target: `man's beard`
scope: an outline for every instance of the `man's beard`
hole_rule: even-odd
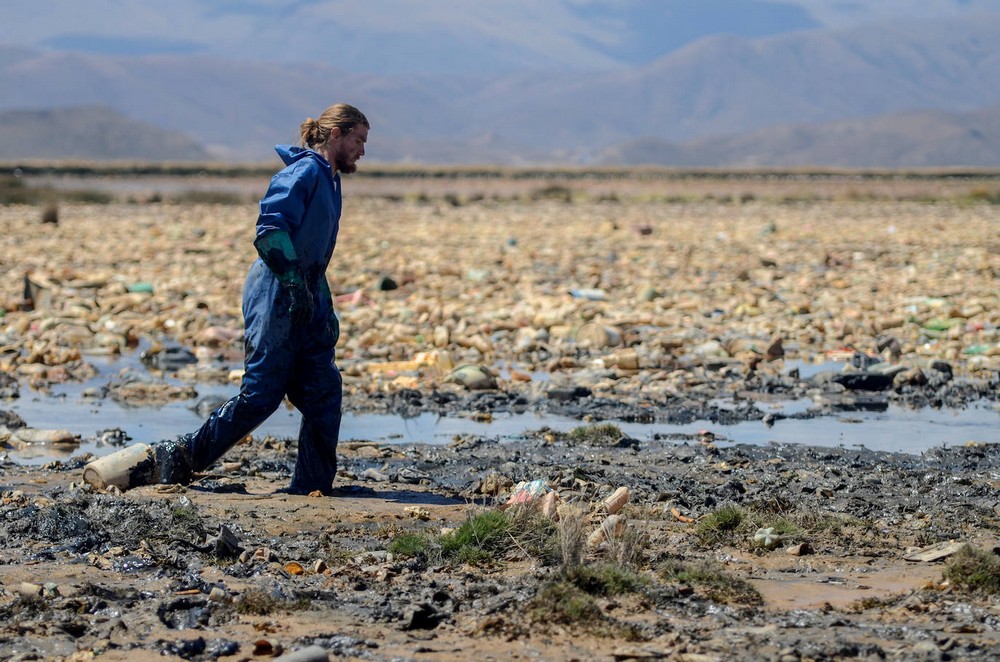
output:
[[[344,154],[337,154],[334,163],[336,170],[342,173],[349,174],[355,172],[357,168],[356,162],[351,162]]]

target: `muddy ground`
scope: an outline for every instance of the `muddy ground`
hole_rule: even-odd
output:
[[[629,440],[610,436],[578,440],[541,431],[530,440],[461,439],[446,447],[349,444],[343,448],[339,495],[331,498],[283,495],[275,490],[287,483],[292,449],[277,439],[253,440],[234,449],[223,466],[186,488],[148,486],[118,494],[99,494],[79,485],[83,459],[32,469],[7,462],[2,467],[2,647],[4,659],[151,659],[163,655],[194,659],[253,659],[317,645],[335,659],[386,660],[516,659],[994,659],[1000,649],[1000,606],[995,593],[977,593],[944,578],[950,559],[904,560],[915,551],[957,541],[991,553],[998,546],[1000,447],[994,444],[928,452],[921,457],[805,446],[718,447],[699,439]],[[455,529],[502,504],[516,482],[541,479],[553,488],[565,506],[578,506],[588,536],[602,518],[596,505],[621,485],[632,493],[623,509],[629,528],[603,547],[583,546],[578,565],[597,568],[608,561],[633,570],[646,583],[611,596],[596,590],[594,614],[585,617],[543,596],[567,576],[569,566],[559,538],[568,532],[518,518],[490,560],[464,562],[443,557],[435,542],[444,528]],[[715,532],[701,524],[724,506],[744,508],[744,520],[730,530]],[[391,551],[393,541],[414,533],[425,533],[433,544],[413,555]],[[789,532],[770,550],[752,536],[768,526]],[[676,575],[677,565],[699,569],[705,563],[712,579]]]
[[[7,452],[0,467],[0,656],[4,659],[264,659],[315,646],[333,660],[995,659],[1000,652],[997,548],[1000,519],[1000,447],[992,437],[916,455],[867,451],[861,438],[837,448],[737,445],[710,433],[631,439],[617,431],[616,421],[779,421],[760,401],[809,399],[805,419],[902,406],[952,408],[997,401],[1000,222],[993,178],[765,178],[752,180],[725,178],[493,183],[426,184],[357,180],[360,196],[347,206],[331,282],[345,330],[338,351],[350,411],[428,412],[486,420],[503,411],[535,411],[574,416],[581,427],[569,434],[539,428],[516,438],[461,435],[445,446],[342,442],[338,494],[331,498],[283,495],[294,460],[294,440],[250,437],[189,487],[152,486],[101,494],[80,480],[89,453],[37,467],[17,463],[17,450],[40,439],[78,445],[80,438],[2,413]],[[54,224],[29,205],[0,207],[4,274],[3,395],[12,400],[66,381],[93,382],[92,357],[146,351],[145,369],[129,368],[90,388],[86,397],[150,406],[175,399],[197,401],[199,384],[232,380],[240,354],[239,288],[251,255],[252,206],[132,202],[64,206]],[[630,492],[617,526],[589,540],[609,514],[603,500],[623,486]],[[101,437],[104,452],[138,440],[110,430]],[[832,362],[839,368],[803,378],[796,366]],[[517,489],[532,480],[538,495]]]

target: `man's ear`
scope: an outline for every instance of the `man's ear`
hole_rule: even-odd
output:
[[[340,138],[343,134],[339,126],[334,126],[331,130],[329,136],[329,141],[335,140]]]

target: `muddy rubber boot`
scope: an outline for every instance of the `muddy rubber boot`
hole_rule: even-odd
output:
[[[174,440],[162,442],[154,447],[155,460],[157,469],[158,482],[162,484],[177,484],[186,485],[191,482],[193,470],[188,448],[183,437]]]

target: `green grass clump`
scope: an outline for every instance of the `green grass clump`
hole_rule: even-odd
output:
[[[276,597],[261,589],[251,588],[238,597],[233,603],[233,607],[237,613],[248,615],[255,615],[264,616],[272,614],[278,611],[299,611],[308,609],[311,603],[308,598],[303,598],[293,601],[287,601]]]
[[[240,614],[265,616],[277,611],[283,602],[262,589],[249,589],[237,598],[234,603],[235,610]]]
[[[793,520],[786,518],[779,518],[772,523],[768,524],[785,539],[796,539],[801,538],[804,534],[804,529]]]
[[[559,625],[582,629],[598,636],[614,637],[629,640],[637,640],[641,636],[634,626],[619,622],[606,614],[596,600],[631,593],[643,593],[649,582],[636,574],[612,563],[584,565],[561,572],[558,580],[546,583],[536,596],[528,603],[526,613],[530,621],[541,626]]]
[[[603,423],[594,425],[577,427],[571,430],[568,434],[568,439],[572,442],[586,445],[605,446],[616,446],[625,436],[618,426],[610,423]]]
[[[585,625],[603,622],[606,618],[593,597],[569,581],[560,581],[545,585],[538,595],[528,603],[528,617],[534,622],[539,623],[569,625]]]
[[[648,586],[648,581],[636,573],[613,563],[598,563],[598,564],[578,566],[569,570],[565,573],[566,580],[589,595],[600,597],[609,597],[623,594],[640,592]]]
[[[540,561],[542,565],[550,566],[560,564],[562,560],[562,530],[559,523],[548,517],[542,515],[530,508],[516,507],[505,512],[510,520],[510,533],[513,544],[520,553]]]
[[[387,547],[387,551],[397,556],[406,557],[419,557],[428,558],[434,548],[434,543],[428,535],[420,533],[404,533],[393,539]]]
[[[744,509],[734,505],[726,505],[702,518],[696,526],[695,532],[701,542],[706,545],[714,545],[732,538],[744,522],[747,515]]]
[[[944,570],[944,578],[950,582],[959,590],[974,593],[979,593],[993,595],[1000,593],[1000,555],[966,545],[949,559]]]
[[[437,536],[426,531],[412,532],[400,532],[393,536],[386,549],[390,553],[402,557],[421,558],[429,562],[467,563],[473,565],[488,566],[509,558],[531,558],[545,565],[558,565],[561,556],[559,523],[527,508],[515,507],[504,511],[488,510],[472,515],[457,529]]]
[[[476,565],[487,565],[496,562],[508,550],[512,543],[511,530],[511,520],[504,512],[489,510],[472,516],[456,530],[440,537],[442,556],[447,560]]]
[[[659,572],[660,577],[666,581],[680,582],[691,586],[714,602],[732,605],[754,606],[763,605],[763,598],[754,586],[747,581],[733,576],[720,564],[712,561],[705,561],[693,564],[689,564],[678,561],[672,561],[665,564]]]

